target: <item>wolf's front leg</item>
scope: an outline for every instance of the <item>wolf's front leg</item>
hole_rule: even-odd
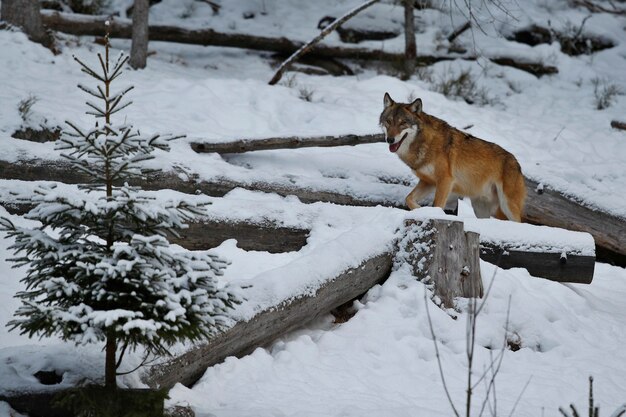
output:
[[[420,207],[419,202],[428,194],[434,189],[434,185],[430,183],[420,180],[416,187],[409,194],[406,198],[406,205],[412,210]]]
[[[452,176],[446,176],[438,179],[436,186],[435,195],[433,203],[433,207],[439,207],[444,209],[448,198],[452,189],[453,181]]]

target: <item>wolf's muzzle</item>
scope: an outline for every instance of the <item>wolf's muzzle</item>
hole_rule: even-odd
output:
[[[392,137],[387,137],[386,140],[388,144],[392,144],[394,142],[394,138]]]

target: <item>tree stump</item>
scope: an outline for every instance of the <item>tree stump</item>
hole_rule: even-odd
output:
[[[453,308],[455,297],[472,298],[483,296],[483,288],[479,260],[479,234],[472,232],[465,232],[462,222],[433,219],[426,221],[406,220],[404,233],[398,244],[398,251],[394,261],[394,267],[398,267],[401,262],[408,262],[416,279],[434,286],[434,294],[445,308]]]

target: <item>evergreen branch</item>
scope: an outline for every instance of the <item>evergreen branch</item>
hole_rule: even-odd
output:
[[[77,87],[87,93],[99,99],[101,99],[105,100],[106,98],[102,93],[100,90],[100,94],[94,90],[93,90],[88,87],[81,85],[83,84],[78,84]]]
[[[129,56],[125,56],[125,57],[119,66],[116,64],[114,71],[110,79],[111,81],[117,78],[120,74],[124,64],[129,60]]]
[[[133,103],[134,102],[130,101],[126,103],[121,107],[116,109],[111,108],[109,114],[112,115],[118,112],[123,109],[124,109]],[[120,99],[121,101],[121,96]]]
[[[86,102],[85,104],[93,109],[97,112],[98,112],[97,114],[91,113],[86,113],[88,114],[92,114],[98,117],[104,117],[106,114],[107,113],[103,110],[99,108],[94,104],[89,102]]]
[[[101,54],[99,52],[97,55],[103,71],[104,77],[102,80],[102,82],[106,82],[111,80],[108,77],[108,75],[107,66],[106,66]]]
[[[103,78],[87,65],[75,56],[73,56],[73,59],[81,65],[81,71],[103,82],[105,81]]]
[[[69,121],[65,121],[65,123],[75,130],[81,137],[86,137],[87,135],[82,132],[76,125]]]
[[[119,93],[109,98],[109,102],[112,103],[110,108],[111,112],[115,107],[121,100],[124,96],[126,94],[134,88],[134,86],[131,86]]]

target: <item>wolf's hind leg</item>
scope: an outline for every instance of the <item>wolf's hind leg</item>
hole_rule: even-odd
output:
[[[420,180],[416,187],[410,192],[406,198],[406,205],[412,210],[420,207],[419,202],[434,189],[434,185],[430,183]]]

